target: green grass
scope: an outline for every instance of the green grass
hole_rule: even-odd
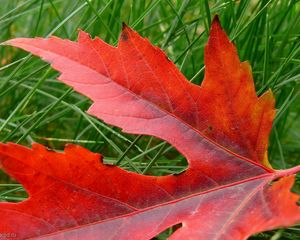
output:
[[[161,47],[178,66],[187,78],[198,84],[203,80],[203,51],[208,35],[211,19],[217,13],[220,17],[221,23],[231,38],[236,43],[241,60],[249,60],[252,65],[256,88],[259,94],[270,88],[275,93],[277,113],[270,139],[269,158],[274,168],[288,168],[300,164],[300,6],[299,0],[243,0],[239,1],[229,0],[210,1],[188,0],[179,1],[165,0],[140,1],[102,0],[2,0],[0,11],[0,42],[17,37],[29,37],[54,35],[75,40],[78,27],[94,36],[98,36],[111,44],[116,44],[123,21],[147,38],[154,44]],[[56,80],[58,74],[42,61],[14,48],[0,47],[0,141],[4,142],[11,141],[30,146],[32,142],[38,142],[57,150],[62,150],[64,145],[69,142],[79,144],[93,151],[103,153],[106,162],[117,164],[126,169],[146,174],[163,175],[181,171],[186,165],[185,159],[169,145],[155,138],[125,134],[115,127],[109,126],[85,113],[91,102]],[[26,192],[5,174],[0,172],[0,201],[19,201],[26,198]],[[295,226],[288,229],[272,231],[256,235],[250,239],[300,239],[300,227]],[[160,235],[157,239],[165,239],[173,230],[169,229]]]

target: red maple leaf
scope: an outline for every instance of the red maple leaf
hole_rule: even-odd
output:
[[[6,44],[22,48],[51,62],[52,67],[62,73],[59,79],[93,100],[89,113],[130,133],[151,135],[166,140],[179,150],[188,160],[189,168],[181,174],[158,177],[141,175],[103,164],[99,160],[100,156],[74,144],[67,146],[64,153],[49,152],[41,145],[36,144],[30,149],[14,144],[0,144],[0,161],[4,170],[21,183],[29,193],[29,199],[20,203],[0,203],[0,212],[3,219],[0,224],[0,232],[14,232],[21,239],[35,237],[54,239],[150,239],[169,227],[182,222],[181,226],[169,239],[208,239],[214,240],[245,239],[252,234],[281,226],[288,226],[300,220],[300,209],[297,205],[298,196],[290,192],[298,167],[280,172],[270,168],[266,155],[269,134],[274,116],[274,101],[271,91],[258,98],[255,92],[250,66],[247,62],[240,62],[236,50],[215,18],[208,43],[205,49],[205,79],[200,87],[189,82],[161,50],[153,46],[128,27],[124,26],[118,47],[113,47],[97,38],[93,40],[84,32],[79,32],[78,43],[53,37],[46,39],[39,38],[31,39],[22,38],[10,40]]]

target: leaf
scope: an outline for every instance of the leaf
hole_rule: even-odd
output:
[[[52,67],[61,72],[59,79],[94,101],[88,112],[110,124],[120,127],[127,133],[152,135],[166,140],[179,150],[188,159],[189,168],[181,174],[158,177],[141,175],[103,164],[100,156],[78,146],[68,145],[63,153],[50,152],[37,143],[30,149],[14,144],[0,144],[0,159],[3,169],[22,184],[29,193],[29,199],[20,203],[0,203],[0,211],[5,221],[0,223],[0,232],[15,232],[20,238],[41,237],[52,239],[150,239],[169,227],[182,222],[181,226],[169,239],[245,239],[254,233],[282,226],[288,226],[300,221],[300,210],[296,203],[300,197],[290,191],[294,181],[294,175],[300,167],[282,171],[276,171],[269,167],[266,156],[268,137],[274,116],[274,100],[270,90],[258,99],[256,95],[249,63],[240,62],[235,48],[221,28],[219,21],[216,17],[213,22],[210,37],[205,50],[206,73],[201,87],[188,82],[161,50],[153,46],[128,27],[124,26],[118,46],[114,48],[97,38],[93,40],[85,33],[80,31],[77,43],[53,37],[46,39],[39,38],[31,39],[22,38],[10,40],[6,44],[22,48],[51,62]]]

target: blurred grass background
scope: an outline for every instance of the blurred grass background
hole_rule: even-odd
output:
[[[262,93],[270,87],[275,93],[277,113],[270,139],[269,150],[269,158],[274,168],[284,169],[300,164],[300,99],[299,95],[300,71],[300,0],[200,0],[136,0],[0,0],[0,42],[17,37],[46,37],[52,35],[76,40],[78,28],[85,30],[93,36],[98,36],[111,44],[116,45],[123,21],[165,51],[170,59],[174,61],[188,79],[199,84],[203,78],[204,71],[203,60],[203,52],[208,36],[211,19],[217,13],[224,28],[237,46],[241,60],[250,60],[258,94]],[[182,171],[187,166],[184,157],[166,143],[152,137],[128,135],[84,113],[92,102],[56,80],[58,73],[52,70],[48,64],[17,49],[8,47],[0,47],[0,141],[4,142],[11,141],[30,146],[32,142],[38,142],[57,150],[62,150],[66,142],[79,144],[93,151],[103,153],[106,162],[117,164],[126,169],[146,174],[163,175]],[[0,201],[20,201],[26,198],[26,193],[20,186],[1,171],[0,176]],[[300,228],[296,226],[288,229],[281,229],[255,235],[250,239],[300,239]],[[165,239],[173,230],[169,229],[156,238]]]

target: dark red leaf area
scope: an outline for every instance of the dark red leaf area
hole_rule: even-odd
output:
[[[100,155],[96,154],[76,145],[68,145],[63,154],[49,151],[41,145],[35,144],[32,150],[15,144],[1,145],[0,149],[1,163],[6,172],[21,182],[30,195],[29,199],[19,204],[5,203],[0,203],[0,212],[5,221],[0,224],[0,232],[6,231],[13,231],[24,238],[58,232],[58,230],[69,229],[68,231],[51,235],[51,239],[59,239],[63,236],[70,236],[66,239],[82,239],[74,237],[81,235],[86,237],[92,234],[90,240],[102,235],[101,239],[126,239],[130,236],[134,239],[149,239],[168,227],[183,222],[183,227],[176,231],[172,238],[181,239],[188,236],[203,239],[209,239],[210,234],[214,234],[217,239],[229,239],[236,234],[236,239],[240,239],[243,232],[248,234],[269,228],[275,224],[287,225],[294,221],[299,215],[299,209],[295,203],[298,197],[289,191],[293,181],[293,177],[285,178],[270,187],[266,184],[274,178],[272,172],[251,179],[222,186],[193,172],[186,172],[178,176],[168,176],[162,177],[144,176],[123,170],[119,168],[102,164]],[[116,234],[114,238],[110,238],[112,231]],[[242,224],[246,221],[252,224]],[[190,227],[196,231],[190,232]]]

